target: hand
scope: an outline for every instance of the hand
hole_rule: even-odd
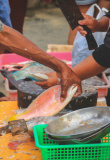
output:
[[[74,87],[77,86],[77,88],[78,88],[76,93],[75,93],[74,97],[76,97],[81,94],[82,90],[81,85],[81,81],[72,70],[73,69],[69,68],[66,64],[65,66],[63,66],[62,70],[58,72],[57,71],[57,75],[60,79],[61,77],[62,82],[61,80],[61,101],[62,101],[66,98],[67,94],[67,92],[70,86],[73,85]]]
[[[78,89],[75,95],[73,96],[76,97],[80,94],[81,94],[82,91],[81,86],[81,82],[80,80],[70,68],[66,65],[67,66],[63,66],[63,71],[58,73],[54,72],[53,72],[46,74],[49,78],[47,81],[39,82],[35,82],[36,84],[41,86],[42,88],[46,89],[57,84],[60,84],[59,80],[58,82],[58,77],[61,78],[61,101],[62,101],[66,98],[67,92],[70,86],[73,85],[78,87]]]
[[[99,21],[94,18],[88,15],[82,13],[82,14],[85,19],[83,20],[78,21],[79,25],[87,25],[88,27],[89,28],[90,28],[93,33],[97,31],[98,22]],[[84,30],[82,26],[78,26],[77,29],[79,31],[82,36],[86,36],[87,32]]]
[[[47,81],[39,82],[34,82],[38,85],[39,85],[44,89],[46,89],[50,87],[58,84],[58,78],[56,74],[56,72],[53,72],[46,74],[48,76],[48,80]]]

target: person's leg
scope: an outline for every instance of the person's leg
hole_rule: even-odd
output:
[[[8,0],[0,0],[0,20],[6,25],[10,27],[12,27],[11,21],[10,18],[10,8]]]
[[[101,7],[99,8],[103,8],[103,7],[109,10],[110,10],[110,1],[108,0],[98,0],[98,3],[97,4]]]
[[[27,4],[27,0],[9,0],[11,11],[11,16],[10,14],[13,28],[20,32],[21,33],[23,33],[23,28],[24,20],[26,12]]]
[[[88,2],[94,2],[91,4],[96,3],[100,6],[100,8],[106,7],[105,8],[109,10],[110,10],[110,1],[104,0],[92,0]],[[70,29],[68,39],[68,44],[71,44],[72,45],[76,36],[77,32],[77,30],[76,29],[72,31],[70,27]],[[81,5],[79,5],[78,5],[81,12],[82,13],[86,13],[89,8],[91,5],[83,5],[83,1],[84,2],[83,0]],[[98,13],[98,11],[96,8],[95,12],[94,17],[96,17]],[[82,2],[80,0],[76,0],[77,3],[79,4]],[[86,0],[85,0],[85,4],[86,2]]]
[[[110,106],[110,87],[108,90],[108,93],[106,97],[105,96],[107,106]]]
[[[104,0],[98,0],[97,4],[98,4],[100,8],[104,8],[103,7],[109,10],[110,10],[110,1]],[[98,13],[98,9],[96,9],[95,12],[95,17],[96,17]]]

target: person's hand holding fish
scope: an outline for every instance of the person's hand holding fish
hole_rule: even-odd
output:
[[[77,86],[77,88],[78,88],[76,93],[75,93],[74,97],[76,97],[80,94],[81,94],[82,91],[81,86],[81,82],[80,80],[72,70],[65,64],[65,67],[63,67],[63,71],[59,72],[61,71],[57,72],[53,72],[46,74],[49,77],[47,81],[39,82],[35,82],[36,84],[41,86],[41,87],[46,89],[47,88],[48,88],[57,84],[61,84],[61,101],[62,101],[66,98],[67,94],[67,92],[70,86],[73,85],[75,86],[73,87]]]
[[[56,72],[50,72],[45,74],[48,76],[48,80],[44,81],[46,80],[42,81],[35,82],[37,81],[34,82],[38,85],[39,85],[44,89],[46,89],[57,84],[60,84],[60,80],[62,80],[58,78]]]

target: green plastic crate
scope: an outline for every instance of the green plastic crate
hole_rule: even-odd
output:
[[[47,124],[37,125],[33,127],[33,129],[35,141],[36,146],[41,149],[42,159],[45,160],[110,160],[110,134],[108,134],[104,137],[102,138],[101,143],[97,143],[93,144],[94,143],[88,144],[73,144],[63,145],[59,145],[58,142],[51,140],[47,137],[47,135],[45,131],[45,129],[47,126]]]

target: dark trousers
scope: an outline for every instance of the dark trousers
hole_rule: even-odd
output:
[[[27,4],[27,0],[9,0],[9,2],[11,10],[11,15],[10,16],[13,28],[20,32],[21,33],[23,33],[23,28],[24,20],[26,12]]]
[[[107,106],[110,106],[110,87],[108,90],[108,93],[106,97],[104,98],[106,98],[106,102]]]

